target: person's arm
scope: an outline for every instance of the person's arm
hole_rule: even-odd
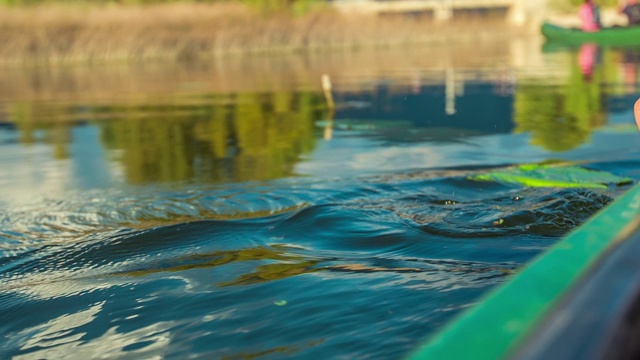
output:
[[[636,124],[638,125],[639,131],[640,129],[640,99],[638,99],[635,104],[634,109],[634,113]]]

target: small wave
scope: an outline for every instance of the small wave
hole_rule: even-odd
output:
[[[77,198],[26,205],[2,214],[4,243],[0,263],[0,324],[0,336],[7,340],[0,348],[0,356],[56,356],[72,349],[93,353],[106,344],[114,357],[170,357],[187,352],[197,357],[237,355],[240,348],[247,354],[277,354],[291,352],[314,359],[338,348],[345,354],[361,354],[357,349],[367,348],[378,354],[396,354],[411,347],[423,333],[410,336],[415,329],[434,328],[496,284],[518,271],[518,267],[613,200],[605,190],[535,188],[468,181],[463,169],[454,176],[431,177],[371,178],[359,182],[339,181],[287,187],[249,186],[244,188],[151,192],[136,196],[124,194],[92,194],[91,202]],[[276,347],[246,347],[246,335],[258,343],[275,342]],[[393,335],[381,340],[380,334],[408,334],[412,340],[401,341]],[[349,345],[340,341],[349,337]]]
[[[587,219],[612,201],[611,196],[583,189],[574,189],[552,190],[527,189],[514,192],[508,196],[470,201],[458,201],[447,198],[441,199],[428,198],[421,207],[411,206],[398,207],[397,211],[404,217],[416,222],[422,230],[430,234],[452,238],[489,238],[515,236],[526,234],[532,234],[548,237],[558,237],[563,235],[569,230],[583,223]]]

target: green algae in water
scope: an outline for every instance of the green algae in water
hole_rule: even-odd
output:
[[[632,179],[618,176],[607,172],[591,170],[575,166],[564,166],[560,167],[551,165],[527,164],[513,168],[504,170],[492,171],[485,174],[475,175],[470,177],[471,180],[486,181],[492,181],[506,183],[515,183],[524,185],[528,187],[549,187],[572,188],[598,188],[603,189],[610,185],[623,185],[632,183]]]

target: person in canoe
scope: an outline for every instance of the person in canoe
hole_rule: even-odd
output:
[[[581,29],[585,32],[595,32],[601,30],[600,16],[600,12],[598,7],[594,0],[585,0],[583,4],[579,7],[579,16],[582,21],[582,25]]]
[[[636,26],[640,25],[640,5],[637,0],[623,0],[619,9],[619,13],[626,15],[628,22],[628,26]]]

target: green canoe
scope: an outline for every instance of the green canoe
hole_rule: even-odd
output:
[[[548,42],[559,43],[569,45],[579,45],[585,43],[594,43],[607,46],[640,46],[640,26],[630,27],[624,27],[606,28],[596,32],[584,32],[580,30],[557,26],[549,23],[543,23],[541,30]]]
[[[513,359],[640,359],[640,347],[637,340],[640,335],[640,185],[636,185],[624,195],[529,264],[511,280],[489,294],[476,306],[463,313],[447,327],[420,346],[410,355],[409,360],[469,359],[480,360]]]

